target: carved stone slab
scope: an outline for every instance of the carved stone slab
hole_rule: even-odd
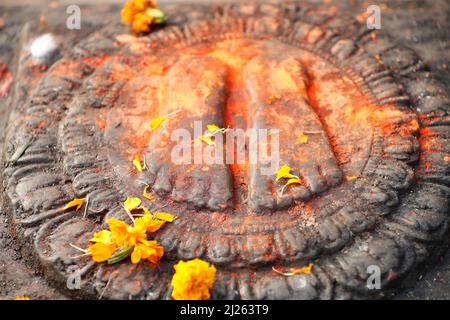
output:
[[[81,267],[83,282],[77,297],[155,299],[170,298],[173,264],[182,259],[202,258],[215,264],[218,270],[213,296],[217,299],[322,299],[379,296],[401,285],[447,238],[449,207],[449,98],[442,84],[431,77],[416,54],[344,14],[335,15],[330,10],[290,4],[239,4],[215,7],[195,7],[188,18],[179,14],[177,25],[165,27],[147,36],[133,37],[116,22],[106,23],[104,28],[90,34],[52,66],[36,84],[29,84],[29,98],[18,99],[10,119],[4,153],[5,164],[22,145],[32,143],[16,162],[8,164],[3,173],[14,222],[20,236],[43,266],[48,277],[64,289],[71,265]],[[231,165],[173,165],[170,161],[170,132],[177,128],[187,128],[196,120],[245,130],[270,126],[280,129],[281,163],[300,169],[297,173],[306,183],[300,187],[291,188],[281,197],[274,177],[260,175],[261,164],[245,166]],[[158,268],[125,263],[111,266],[94,264],[87,258],[73,258],[76,254],[69,243],[85,248],[93,233],[103,228],[108,217],[128,219],[120,204],[128,196],[142,194],[142,181],[150,185],[156,201],[144,203],[152,210],[164,209],[180,218],[157,233],[156,238],[165,248],[165,255]],[[73,212],[62,214],[59,209],[74,197],[90,198],[88,216]],[[300,267],[314,262],[312,274],[284,277],[273,272],[272,267]],[[174,120],[157,132],[148,130],[148,120],[181,109]],[[369,266],[377,266],[381,272],[381,291],[367,288]],[[130,163],[137,153],[146,155],[149,169],[139,175]],[[294,142],[298,132],[308,132],[308,144]],[[280,76],[292,80],[293,87],[281,85]]]

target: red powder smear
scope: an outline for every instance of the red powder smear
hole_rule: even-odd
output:
[[[106,127],[106,121],[103,119],[98,119],[97,122],[98,127],[101,129],[105,129]]]
[[[6,64],[0,63],[0,97],[3,97],[7,95],[11,86],[13,78]]]
[[[84,63],[95,68],[101,67],[100,66],[111,58],[110,57],[109,55],[104,55],[102,56],[98,56],[93,58],[91,57],[85,57],[83,60]]]
[[[47,121],[43,120],[44,121],[40,121],[37,127],[38,129],[42,129],[46,127],[47,125]]]

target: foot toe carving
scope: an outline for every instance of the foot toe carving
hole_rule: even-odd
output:
[[[310,80],[305,67],[301,62],[293,58],[270,52],[264,55],[256,57],[247,64],[244,71],[244,77],[247,90],[251,100],[252,120],[252,129],[276,129],[280,131],[279,140],[280,149],[279,153],[280,165],[287,165],[294,168],[296,174],[302,181],[304,185],[289,185],[285,191],[282,184],[274,187],[274,175],[271,178],[272,183],[268,183],[261,173],[261,165],[250,166],[250,201],[253,205],[253,209],[269,208],[280,209],[291,205],[293,201],[306,201],[312,196],[325,192],[329,188],[338,184],[342,178],[341,170],[339,169],[322,123],[310,102],[308,91]],[[320,159],[328,159],[324,164]],[[302,136],[308,139],[300,140]],[[279,191],[283,188],[283,194]]]

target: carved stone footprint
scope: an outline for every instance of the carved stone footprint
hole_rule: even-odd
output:
[[[177,112],[153,133],[147,152],[150,180],[155,191],[160,194],[170,193],[175,201],[186,202],[196,208],[208,207],[213,210],[223,210],[231,205],[232,191],[232,178],[228,166],[224,163],[210,165],[202,164],[175,164],[171,158],[171,152],[176,142],[171,141],[171,135],[174,130],[181,129],[187,129],[193,138],[193,121],[201,121],[203,125],[214,124],[223,127],[223,114],[226,102],[226,91],[227,71],[226,66],[216,59],[209,57],[190,57],[176,63],[168,73],[162,108],[165,114]]]
[[[295,184],[288,187],[282,196],[280,192],[280,186],[275,182],[276,175],[264,174],[263,168],[268,165],[261,160],[256,164],[250,164],[249,175],[249,205],[256,211],[267,209],[272,210],[290,206],[294,200],[306,200],[313,195],[318,194],[339,183],[342,178],[342,173],[338,166],[334,155],[320,121],[308,100],[308,77],[303,65],[295,59],[278,53],[270,53],[253,58],[246,66],[244,72],[245,84],[251,100],[252,128],[257,129],[279,129],[280,148],[279,153],[280,165],[286,165],[293,168],[292,174],[302,177],[306,184]],[[299,138],[303,131],[308,137],[307,143],[301,142]]]

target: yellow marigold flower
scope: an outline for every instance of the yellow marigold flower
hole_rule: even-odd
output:
[[[15,300],[32,300],[27,296],[17,296],[16,295]]]
[[[200,259],[195,259],[186,262],[182,261],[178,262],[174,267],[175,273],[172,279],[171,283],[173,287],[172,298],[176,300],[206,300],[210,299],[210,291],[213,286],[215,277],[216,269],[214,266]]]
[[[164,12],[157,8],[157,2],[152,0],[129,0],[124,6],[121,12],[122,21],[127,24],[131,24],[132,31],[137,33],[142,32],[150,32],[150,26],[156,24],[160,24],[166,21],[167,18]]]
[[[103,262],[109,259],[117,249],[117,246],[113,243],[108,243],[96,242],[98,243],[91,244],[87,249],[90,254],[91,252],[92,259],[96,262]]]
[[[151,241],[145,240],[136,245],[131,255],[131,260],[133,264],[137,264],[142,260],[147,260],[151,263],[156,265],[162,257],[164,253],[164,248],[155,241]]]

